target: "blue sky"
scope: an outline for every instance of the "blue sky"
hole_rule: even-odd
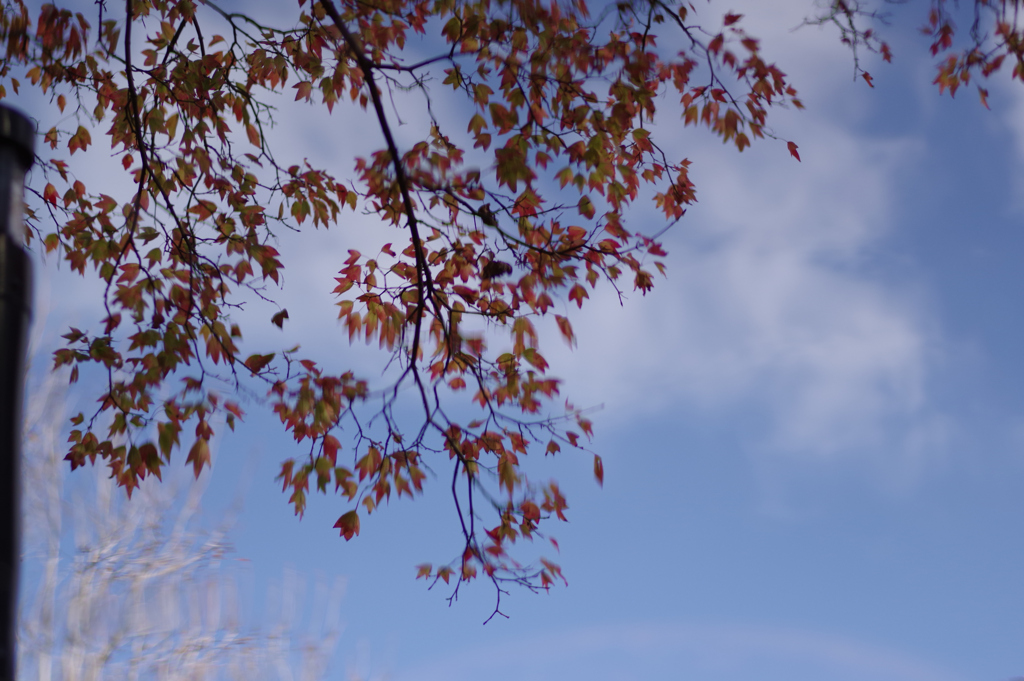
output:
[[[291,566],[304,574],[346,575],[345,629],[333,678],[349,669],[402,681],[617,679],[1003,681],[1024,673],[1024,372],[1021,292],[1024,278],[1024,85],[996,78],[987,111],[970,88],[953,100],[934,89],[920,4],[897,8],[886,34],[896,54],[892,66],[865,60],[877,87],[854,81],[852,59],[832,31],[791,30],[811,8],[806,0],[714,4],[705,16],[736,9],[798,88],[808,110],[777,115],[775,131],[799,144],[803,163],[793,161],[782,143],[759,143],[741,154],[679,124],[678,152],[690,158],[700,201],[667,237],[669,274],[648,297],[632,295],[624,308],[603,290],[574,318],[580,346],[573,352],[550,341],[546,354],[574,403],[598,406],[595,448],[605,458],[605,487],[594,485],[589,459],[566,454],[533,470],[558,479],[569,496],[571,522],[556,531],[569,585],[540,596],[514,592],[502,602],[510,618],[481,625],[493,606],[493,592],[483,582],[463,591],[454,607],[413,577],[416,563],[447,560],[460,546],[451,503],[441,484],[417,502],[403,501],[365,520],[361,537],[346,544],[331,527],[343,506],[330,497],[315,499],[299,523],[273,479],[277,461],[294,453],[289,436],[258,412],[237,434],[219,441],[211,491],[212,513],[232,500],[241,483],[246,505],[234,538],[240,556],[251,559],[258,593]],[[366,350],[338,345],[326,286],[353,240],[365,239],[356,226],[281,244],[305,259],[290,275],[289,333],[346,361],[372,360]],[[41,301],[50,311],[39,338],[89,314],[87,291],[71,293],[71,277],[42,266]],[[375,140],[352,136],[326,148],[306,109],[282,118],[281,139],[302,154],[343,156]]]

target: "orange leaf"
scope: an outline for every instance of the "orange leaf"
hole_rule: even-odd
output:
[[[185,463],[192,463],[194,468],[194,476],[198,478],[204,466],[210,464],[210,452],[208,439],[203,438],[198,438],[191,449]]]
[[[254,374],[259,374],[262,369],[273,360],[275,355],[273,353],[265,355],[255,354],[250,356],[244,361],[244,365]]]
[[[188,212],[197,215],[200,220],[204,220],[210,217],[216,210],[216,204],[208,200],[200,200],[197,204],[189,208]]]
[[[567,318],[560,315],[555,315],[556,321],[563,337],[571,346],[575,344],[575,336],[571,324]]]
[[[335,524],[334,527],[340,529],[340,536],[343,536],[347,541],[358,535],[360,530],[360,520],[357,512],[353,510],[342,515]]]
[[[313,86],[311,82],[307,81],[303,81],[292,87],[298,91],[295,97],[295,101],[302,99],[310,100]]]

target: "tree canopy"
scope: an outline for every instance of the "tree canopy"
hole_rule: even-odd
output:
[[[347,504],[335,526],[346,540],[360,534],[360,515],[375,512],[393,496],[417,496],[434,476],[453,496],[464,548],[449,563],[419,565],[418,576],[453,586],[484,576],[502,593],[510,582],[541,590],[564,578],[557,564],[543,555],[535,565],[517,552],[553,519],[564,520],[568,502],[557,484],[528,479],[523,456],[573,451],[592,457],[595,477],[603,480],[602,460],[587,448],[593,427],[586,409],[561,402],[559,382],[541,352],[541,335],[575,341],[570,313],[586,305],[595,286],[612,287],[621,297],[649,291],[667,267],[659,235],[681,219],[697,196],[687,161],[666,151],[684,127],[701,128],[739,151],[764,138],[799,160],[798,144],[773,133],[768,115],[779,107],[802,107],[793,83],[763,52],[754,27],[718,3],[633,0],[588,6],[584,0],[393,0],[297,2],[287,24],[276,23],[274,8],[193,0],[126,0],[122,8],[99,1],[89,15],[48,3],[31,11],[24,0],[4,0],[0,99],[37,87],[62,114],[59,125],[40,131],[44,143],[31,179],[27,222],[32,240],[86,278],[99,280],[105,316],[86,329],[69,328],[54,364],[98,376],[96,409],[74,416],[67,458],[73,469],[100,458],[128,493],[182,450],[197,474],[208,464],[215,423],[233,427],[246,410],[270,408],[298,445],[277,476],[299,516],[312,490],[339,495]],[[370,215],[392,230],[369,254],[342,247],[333,286],[342,341],[376,344],[389,367],[377,375],[338,357],[309,356],[299,347],[254,347],[239,321],[247,303],[275,300],[300,261],[285,263],[278,249],[281,234],[336,227]],[[949,1],[932,0],[925,17],[940,90],[953,94],[974,77],[989,77],[1006,63],[1024,81],[1024,32],[1018,25],[1019,0],[976,0],[971,30],[958,33]],[[339,116],[364,111],[378,141],[376,151],[320,168],[276,143],[274,125],[293,107],[313,104]],[[872,85],[861,58],[866,50],[893,58],[879,31],[885,3],[837,0],[809,10],[808,23],[832,24],[852,50],[855,72]],[[80,154],[118,157],[123,176],[77,176],[68,158]],[[398,140],[396,96],[414,102],[425,133],[412,143]],[[283,328],[290,316],[280,305],[263,323]],[[322,144],[335,144],[340,131],[324,129]]]

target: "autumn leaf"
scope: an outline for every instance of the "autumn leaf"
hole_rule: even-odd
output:
[[[450,567],[444,566],[437,569],[437,577],[442,580],[447,584],[449,581],[452,571]]]
[[[788,144],[788,148],[791,155],[799,161],[801,160],[800,156],[797,150],[798,146],[794,142],[790,141]]]
[[[570,321],[565,317],[557,314],[555,317],[559,329],[564,339],[571,347],[575,346],[576,340]]]
[[[584,298],[589,298],[589,295],[584,287],[576,283],[570,291],[568,297],[570,301],[575,301],[578,307],[582,308]]]
[[[580,214],[588,219],[592,219],[595,215],[596,210],[594,204],[588,196],[582,196],[578,203],[578,209]]]
[[[255,125],[251,124],[247,124],[246,129],[247,135],[250,143],[255,146],[260,146],[261,137]]]
[[[358,536],[360,529],[360,520],[357,512],[353,510],[345,513],[335,523],[334,528],[340,529],[340,535],[347,540],[351,540],[354,536]]]
[[[274,358],[274,353],[262,355],[258,354],[251,355],[244,361],[244,365],[254,374],[259,374]]]
[[[70,137],[68,144],[69,153],[73,154],[77,151],[87,149],[91,142],[91,136],[89,130],[83,126],[80,125],[75,133]]]
[[[312,83],[308,81],[303,81],[293,86],[297,91],[295,98],[296,101],[301,100],[309,101],[311,99]]]
[[[288,319],[289,317],[287,310],[282,310],[272,315],[271,322],[279,328],[283,328],[284,320]]]
[[[210,451],[208,439],[203,438],[197,438],[186,459],[186,463],[193,463],[194,474],[197,479],[202,471],[203,467],[210,464]]]
[[[337,465],[337,453],[341,446],[337,438],[332,435],[328,434],[323,437],[323,451],[326,458],[333,465]]]

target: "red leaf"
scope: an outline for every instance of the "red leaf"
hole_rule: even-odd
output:
[[[794,142],[790,141],[788,144],[788,148],[792,156],[796,158],[799,162],[801,160],[798,151],[797,152],[798,146]]]
[[[277,325],[279,328],[283,328],[284,320],[289,318],[288,310],[281,310],[281,311],[273,315],[271,320],[273,324]]]
[[[323,437],[323,448],[325,457],[330,461],[332,465],[336,465],[337,461],[337,452],[340,448],[340,444],[334,436],[328,434]]]
[[[579,308],[582,308],[584,298],[589,298],[589,295],[586,290],[581,285],[577,284],[570,290],[569,299],[571,301],[575,300]]]
[[[52,205],[56,205],[58,198],[58,194],[56,188],[52,184],[48,183],[44,189],[43,194],[44,200],[52,204]]]

